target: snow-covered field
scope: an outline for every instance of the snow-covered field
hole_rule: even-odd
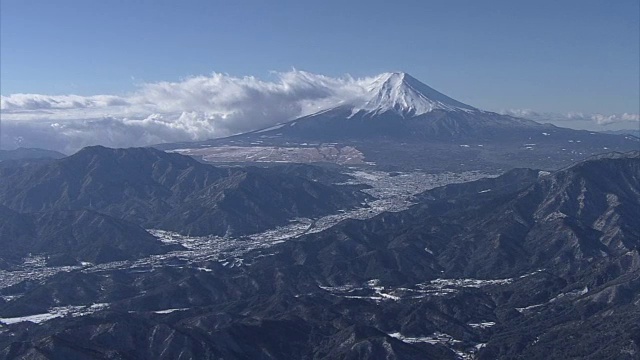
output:
[[[74,317],[87,315],[108,308],[109,305],[104,303],[99,303],[86,306],[68,306],[51,308],[48,313],[38,314],[20,317],[6,318],[0,318],[0,323],[11,324],[28,321],[28,322],[39,323],[59,317],[72,316]]]
[[[176,152],[184,155],[197,156],[202,156],[203,160],[214,163],[227,162],[281,162],[302,163],[325,162],[340,164],[365,164],[363,153],[351,146],[344,146],[340,147],[335,144],[326,144],[311,146],[293,146],[289,147],[283,146],[269,146],[265,145],[259,140],[248,146],[234,146],[230,145],[210,147],[171,150],[171,152]]]

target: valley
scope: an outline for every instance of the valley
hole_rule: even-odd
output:
[[[56,274],[76,271],[87,272],[99,272],[111,270],[148,271],[158,267],[169,266],[189,267],[205,271],[205,261],[215,261],[225,267],[244,266],[250,265],[252,259],[243,258],[247,253],[257,250],[266,250],[275,245],[306,234],[321,232],[347,219],[367,219],[387,211],[395,212],[404,210],[414,203],[413,196],[428,189],[453,183],[460,183],[497,175],[472,171],[459,174],[450,173],[432,174],[414,172],[408,173],[392,173],[352,169],[345,173],[354,178],[346,184],[353,185],[363,184],[371,187],[363,190],[373,196],[373,200],[363,203],[361,207],[349,210],[341,210],[337,213],[313,219],[309,218],[292,219],[290,224],[250,235],[238,237],[205,236],[195,237],[164,230],[150,229],[149,232],[165,244],[182,246],[185,250],[173,251],[136,260],[110,262],[99,264],[84,263],[74,266],[47,266],[45,255],[35,254],[24,258],[21,264],[10,270],[0,270],[0,290],[22,282],[39,283]],[[5,301],[14,301],[20,297],[13,295],[5,297]],[[257,256],[268,256],[263,253]]]

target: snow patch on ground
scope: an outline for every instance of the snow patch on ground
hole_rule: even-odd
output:
[[[431,335],[414,337],[402,335],[400,332],[396,332],[388,334],[389,336],[409,344],[426,343],[433,345],[443,345],[456,354],[456,358],[464,360],[471,360],[476,358],[476,355],[479,350],[487,345],[484,343],[471,343],[471,345],[463,343],[463,341],[456,339],[452,336],[442,332],[435,332]]]
[[[48,313],[38,314],[19,317],[7,318],[0,318],[0,322],[8,325],[23,322],[30,322],[38,324],[55,318],[70,316],[75,317],[88,315],[108,308],[110,304],[104,303],[97,303],[87,306],[75,306],[55,307],[50,309]]]
[[[39,314],[26,316],[22,317],[6,318],[0,318],[0,322],[8,325],[16,323],[25,322],[32,322],[37,324],[51,319],[64,316],[66,314],[58,313],[47,313],[43,314]]]
[[[564,300],[573,299],[580,296],[585,295],[589,291],[588,287],[585,286],[583,289],[579,289],[575,290],[565,293],[561,293],[549,300],[549,303],[555,302],[560,300]]]
[[[436,279],[429,282],[422,286],[432,286],[440,288],[449,287],[474,288],[478,288],[490,285],[503,285],[512,283],[513,279],[508,278],[506,279],[482,280],[480,279]]]
[[[479,288],[487,286],[498,286],[512,283],[514,279],[492,279],[488,280],[474,279],[437,279],[407,287],[382,286],[379,279],[372,279],[360,285],[354,284],[347,284],[336,286],[323,286],[319,285],[319,287],[334,296],[352,299],[364,299],[373,300],[377,302],[390,300],[395,301],[400,301],[438,296],[445,296],[456,293],[465,288]],[[522,275],[519,279],[536,273]]]
[[[495,325],[497,323],[486,321],[488,322],[473,323],[469,323],[468,325],[473,328],[477,328],[484,329],[489,328]]]
[[[157,314],[167,314],[179,311],[185,311],[189,309],[190,308],[174,308],[170,309],[152,311]]]
[[[432,335],[420,337],[413,337],[403,336],[400,332],[388,334],[388,335],[404,342],[411,343],[419,343],[421,342],[428,343],[433,345],[438,344],[451,344],[460,343],[461,341],[455,339],[451,336],[445,333],[437,332],[433,333]]]
[[[260,130],[256,131],[256,133],[262,133],[274,130],[279,129],[285,126],[285,124],[278,124],[274,126],[273,126]]]
[[[541,303],[543,304],[538,304],[532,305],[525,307],[516,308],[517,311],[521,313],[527,312],[538,308],[543,306],[547,304]]]

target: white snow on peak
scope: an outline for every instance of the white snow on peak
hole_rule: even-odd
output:
[[[380,114],[388,111],[392,111],[404,116],[415,116],[430,112],[434,110],[463,111],[478,111],[478,109],[465,104],[451,98],[422,83],[416,79],[405,73],[399,72],[384,73],[375,78],[370,85],[366,87],[363,97],[355,100],[352,115],[362,111],[372,114]]]

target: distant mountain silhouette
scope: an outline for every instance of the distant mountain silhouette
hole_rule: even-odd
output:
[[[7,160],[37,159],[45,158],[52,159],[59,159],[65,157],[66,155],[59,152],[50,150],[35,148],[18,148],[13,150],[0,150],[0,161]]]

